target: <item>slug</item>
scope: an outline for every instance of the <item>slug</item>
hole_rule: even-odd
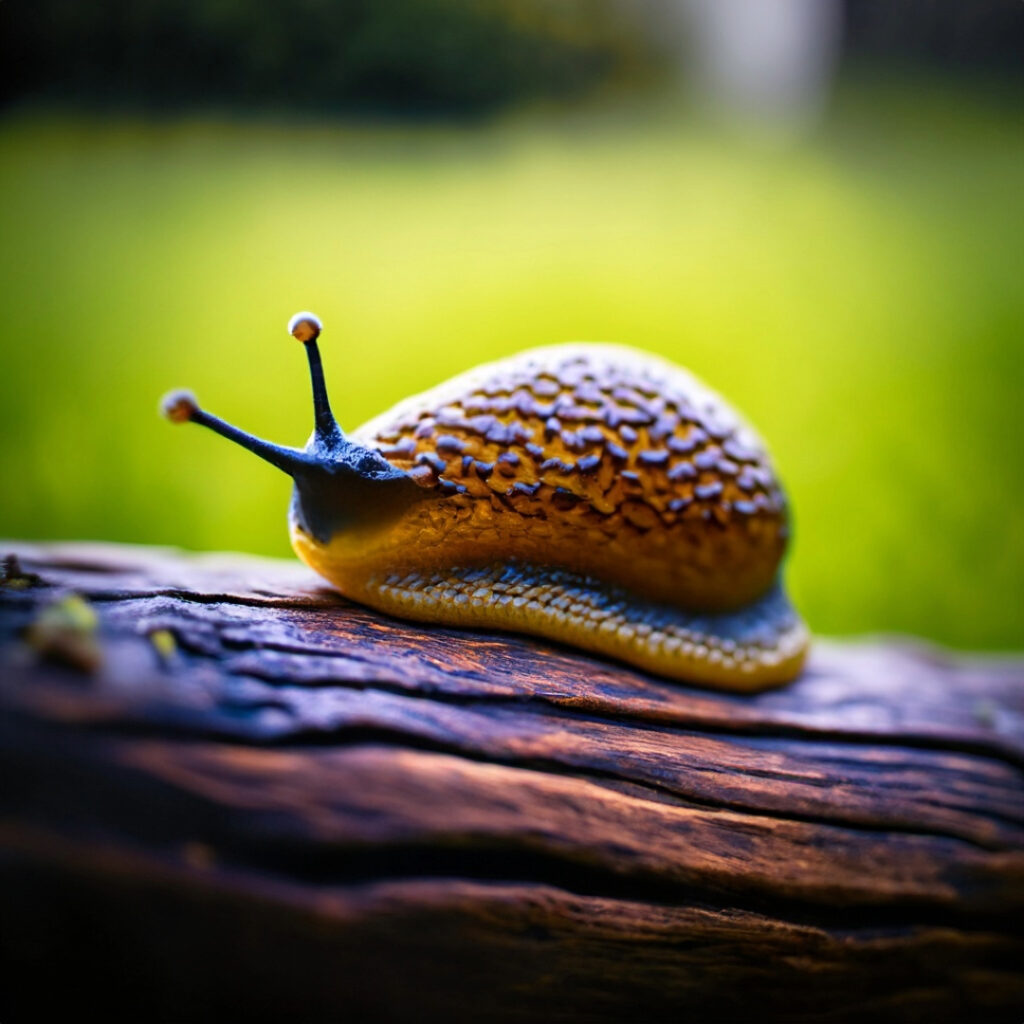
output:
[[[394,616],[444,625],[501,629],[537,635],[617,659],[666,677],[725,690],[751,692],[788,682],[799,673],[808,645],[808,631],[782,591],[780,565],[788,539],[787,504],[764,447],[749,426],[715,393],[682,368],[643,352],[606,344],[569,344],[538,348],[472,370],[399,404],[346,437],[330,409],[318,345],[322,324],[312,313],[296,314],[288,332],[305,345],[312,381],[315,429],[303,450],[275,445],[246,433],[203,410],[189,391],[170,392],[161,403],[172,422],[199,422],[289,474],[295,482],[288,521],[295,553],[347,597]]]

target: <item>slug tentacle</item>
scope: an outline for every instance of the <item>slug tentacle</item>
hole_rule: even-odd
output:
[[[274,444],[243,431],[201,408],[192,392],[179,388],[165,395],[161,402],[161,410],[166,418],[175,423],[188,422],[200,424],[249,451],[293,477],[309,465],[309,459],[301,450]]]
[[[288,323],[289,334],[303,342],[308,357],[313,397],[315,428],[304,450],[276,445],[254,436],[201,409],[191,391],[179,390],[168,393],[161,402],[162,413],[173,422],[192,422],[203,425],[271,463],[293,478],[295,485],[290,510],[292,529],[310,537],[315,544],[327,545],[339,531],[345,531],[351,540],[363,535],[369,525],[389,522],[402,512],[429,496],[405,473],[388,462],[379,451],[346,438],[331,411],[317,340],[323,327],[318,317],[309,312],[296,314]]]
[[[331,409],[317,340],[322,330],[322,323],[316,315],[309,312],[301,312],[294,315],[288,323],[288,333],[303,343],[307,354],[312,388],[315,424],[315,435],[325,445],[329,446],[342,439],[343,435]]]

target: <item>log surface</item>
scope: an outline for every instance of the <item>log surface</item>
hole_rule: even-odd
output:
[[[570,650],[516,636],[462,632],[399,622],[346,602],[297,564],[230,556],[190,556],[140,547],[6,544],[21,566],[0,585],[0,950],[3,966],[2,1020],[36,1020],[52,1009],[83,1006],[155,1020],[631,1020],[657,1018],[700,1020],[1022,1020],[1024,1002],[1024,659],[952,655],[909,641],[816,642],[806,673],[790,687],[747,698],[688,688]],[[88,668],[33,628],[46,609],[73,591],[98,612],[99,667]]]

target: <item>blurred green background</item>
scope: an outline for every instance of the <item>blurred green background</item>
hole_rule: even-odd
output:
[[[285,555],[289,481],[259,461],[198,429],[174,429],[156,416],[156,400],[169,386],[192,386],[209,409],[274,441],[302,444],[312,424],[303,354],[283,328],[292,311],[313,308],[326,322],[322,348],[335,410],[347,428],[468,366],[538,344],[581,339],[618,341],[659,352],[693,369],[749,416],[773,450],[794,507],[796,535],[787,573],[797,602],[819,632],[907,631],[966,648],[1021,647],[1024,555],[1024,287],[1024,137],[1019,83],[985,52],[976,66],[947,71],[940,60],[880,60],[878,45],[839,65],[818,113],[770,131],[677,85],[672,56],[652,45],[646,70],[631,39],[628,57],[579,93],[534,71],[481,102],[440,101],[441,116],[367,113],[364,93],[340,93],[337,111],[201,103],[125,91],[111,107],[116,74],[91,91],[73,82],[58,100],[29,77],[8,84],[0,126],[0,273],[5,299],[0,336],[0,537],[106,539]]]

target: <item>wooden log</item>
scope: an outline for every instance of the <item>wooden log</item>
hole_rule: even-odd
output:
[[[0,584],[0,957],[3,968],[0,1020],[39,1020],[70,1012],[154,1020],[645,1020],[1022,1020],[1024,1003],[1024,659],[953,655],[904,640],[816,643],[807,671],[793,686],[749,698],[690,688],[543,642],[400,623],[344,601],[295,563],[108,546],[4,544],[17,557]]]

